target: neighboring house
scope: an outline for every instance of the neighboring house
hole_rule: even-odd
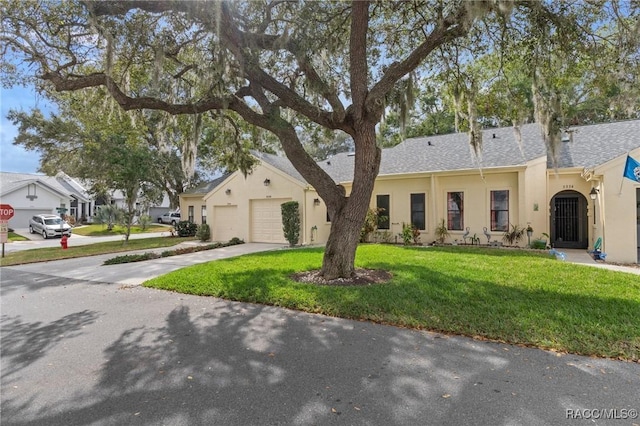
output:
[[[30,217],[37,214],[58,214],[57,208],[69,209],[73,202],[77,201],[72,191],[57,178],[43,175],[4,172],[0,172],[0,197],[1,203],[11,205],[15,211],[13,218],[9,220],[9,228],[28,228]]]
[[[198,224],[208,223],[207,218],[207,208],[204,200],[204,196],[213,191],[216,187],[227,179],[231,174],[227,174],[213,180],[213,181],[203,183],[191,189],[184,191],[180,196],[180,205],[181,219],[190,221],[190,222]]]
[[[574,127],[564,136],[555,166],[546,149],[538,124],[528,124],[520,127],[521,145],[513,128],[486,129],[479,162],[470,150],[467,134],[462,133],[409,139],[394,147],[383,150],[380,171],[372,194],[371,207],[384,208],[389,220],[379,222],[379,234],[394,242],[404,223],[412,223],[421,229],[421,241],[426,244],[435,240],[435,228],[444,220],[450,234],[450,242],[457,239],[462,242],[466,230],[486,244],[485,227],[492,240],[501,241],[504,231],[511,225],[532,226],[535,238],[547,232],[554,247],[588,249],[600,237],[610,262],[637,263],[640,243],[640,183],[622,178],[627,154],[640,161],[640,120],[629,121]],[[182,212],[189,206],[204,208],[212,231],[212,239],[220,241],[235,237],[254,242],[284,242],[279,204],[292,199],[300,203],[302,229],[300,244],[325,243],[331,227],[323,201],[286,158],[254,152],[261,163],[246,177],[237,171],[218,182],[198,202],[201,192],[181,195]],[[353,170],[353,154],[344,153],[318,163],[350,193]]]
[[[153,203],[141,195],[136,202],[136,210],[142,214],[146,214],[150,216],[153,222],[157,221],[157,218],[170,211],[170,202],[169,197],[165,194],[160,204]],[[123,192],[119,190],[114,190],[109,193],[108,199],[100,198],[96,200],[96,205],[98,208],[102,205],[109,203],[125,210],[127,209],[126,198]]]
[[[67,175],[63,172],[59,172],[56,176],[56,180],[72,194],[72,200],[69,209],[66,214],[74,218],[79,223],[90,218],[95,210],[95,205],[94,198],[90,195],[85,187],[77,180]]]
[[[61,172],[54,177],[37,174],[30,174],[6,172],[0,172],[0,199],[3,204],[10,204],[15,210],[14,216],[9,222],[10,228],[27,228],[30,217],[36,214],[59,214],[59,209],[65,209],[65,215],[71,216],[79,223],[86,218],[90,223],[97,209],[107,201],[120,207],[124,207],[124,197],[120,191],[113,191],[112,197],[108,201],[97,199],[87,191],[88,185]],[[166,196],[160,206],[143,206],[144,199],[137,206],[150,213],[155,222],[155,215],[161,215],[169,210],[169,200]]]

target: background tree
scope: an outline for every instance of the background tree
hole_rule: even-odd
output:
[[[39,78],[50,83],[58,91],[73,91],[102,85],[122,108],[160,110],[173,114],[203,114],[210,111],[232,111],[247,122],[273,133],[296,170],[315,188],[326,203],[333,224],[324,255],[322,273],[326,279],[353,276],[355,251],[380,164],[380,150],[376,143],[376,130],[389,100],[409,102],[409,96],[391,97],[393,90],[420,67],[426,78],[447,74],[491,50],[506,50],[524,41],[533,46],[546,42],[543,47],[587,50],[600,40],[616,44],[621,32],[605,31],[615,21],[637,22],[638,5],[632,1],[624,9],[611,6],[618,3],[481,1],[333,2],[224,2],[134,1],[3,3],[2,36],[5,52],[18,54],[35,67]],[[349,195],[322,170],[304,148],[295,123],[299,120],[351,136],[355,147],[353,183]],[[556,92],[551,80],[553,67],[547,51],[532,49],[538,84],[532,84],[538,118],[545,129],[545,140],[552,146],[556,130]],[[476,80],[458,78],[454,87],[458,114],[466,106],[470,140],[477,152],[482,151],[475,99],[479,87]]]
[[[97,209],[95,219],[97,223],[106,225],[108,231],[112,231],[115,224],[121,223],[122,217],[122,210],[115,205],[111,204],[106,204]]]

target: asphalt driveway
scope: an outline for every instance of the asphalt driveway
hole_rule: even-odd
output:
[[[640,364],[552,353],[540,350],[296,312],[278,308],[180,294],[143,288],[109,273],[73,278],[56,271],[74,269],[70,263],[48,261],[46,270],[35,270],[33,265],[1,268],[1,425],[364,425],[456,425],[467,424],[562,425],[638,425]],[[145,262],[133,265],[140,270],[149,270],[153,264]]]

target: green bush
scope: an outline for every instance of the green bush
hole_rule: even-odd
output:
[[[512,245],[516,244],[522,239],[526,232],[526,228],[522,228],[517,225],[511,225],[511,228],[503,234],[503,241],[508,244]]]
[[[174,227],[179,237],[193,237],[196,235],[198,227],[197,225],[191,222],[187,221],[181,221],[177,223]]]
[[[152,217],[151,216],[144,214],[146,215],[141,215],[138,220],[138,224],[139,224],[142,230],[146,230],[150,225],[153,221]]]
[[[545,240],[533,240],[531,243],[531,247],[534,249],[539,249],[543,250],[546,249],[547,243],[547,241]]]
[[[146,252],[148,253],[139,254],[118,256],[107,260],[104,263],[104,265],[111,265],[127,263],[142,261],[159,258],[161,256],[157,254],[152,252]]]
[[[291,247],[295,246],[298,243],[300,235],[300,227],[301,229],[300,221],[299,204],[295,200],[281,204],[281,208],[284,234],[285,238],[289,243]]]
[[[199,240],[204,242],[209,240],[211,236],[210,232],[210,228],[208,224],[204,223],[199,226],[197,231],[196,236]]]
[[[360,236],[360,242],[362,243],[369,242],[369,238],[371,234],[377,230],[379,221],[383,221],[388,219],[387,216],[381,215],[384,209],[378,208],[368,209],[361,231]]]
[[[420,237],[420,231],[416,227],[411,224],[407,224],[403,222],[403,230],[399,235],[402,239],[404,245],[418,244]]]
[[[179,248],[172,250],[166,250],[158,254],[153,252],[149,252],[141,254],[117,256],[117,257],[109,259],[104,262],[104,265],[109,265],[127,263],[142,261],[153,259],[162,258],[178,255],[192,253],[209,250],[236,245],[245,243],[244,241],[234,236],[228,243],[220,243],[218,242],[206,245]]]

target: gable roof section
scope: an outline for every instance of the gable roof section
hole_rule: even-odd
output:
[[[288,159],[288,158],[275,155],[252,150],[251,153],[253,155],[261,161],[279,170],[303,184],[307,184],[306,180],[299,173]]]
[[[0,172],[0,195],[5,195],[25,187],[30,184],[37,183],[51,191],[57,193],[62,196],[70,198],[72,197],[72,193],[62,186],[58,180],[54,177],[42,175],[7,172]]]
[[[231,175],[231,173],[228,173],[208,182],[205,182],[193,188],[184,191],[181,195],[191,196],[204,195],[208,193],[217,187]]]
[[[63,172],[59,172],[55,177],[59,184],[74,196],[74,197],[83,202],[90,202],[91,198],[86,189],[80,183]]]
[[[640,147],[640,120],[632,120],[583,126],[573,128],[571,141],[561,143],[557,168],[583,167],[594,168]],[[554,167],[550,158],[547,163],[549,168]]]

